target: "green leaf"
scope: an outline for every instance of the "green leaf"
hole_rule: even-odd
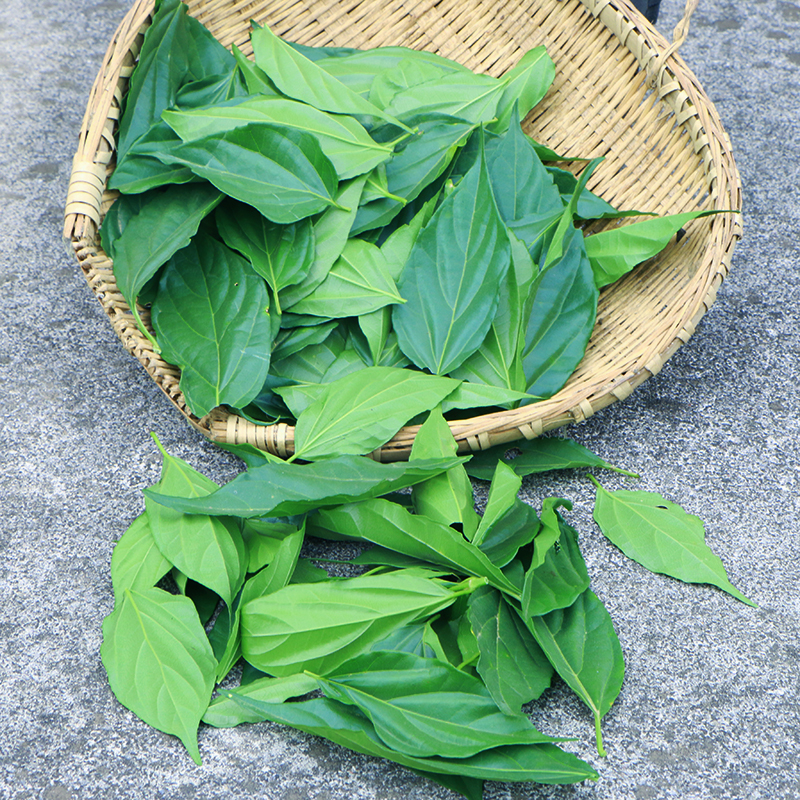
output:
[[[184,142],[222,133],[250,123],[260,123],[303,131],[314,136],[317,140],[323,153],[329,158],[341,180],[369,172],[392,155],[392,147],[375,142],[356,120],[348,116],[327,114],[309,105],[286,98],[260,95],[228,102],[224,104],[184,111],[167,110],[161,116]]]
[[[506,601],[501,593],[490,587],[482,587],[470,595],[468,602],[468,617],[477,638],[480,655],[477,665],[477,670],[497,705],[507,713],[519,713],[522,705],[539,697],[550,684],[553,672],[552,667],[519,615]]]
[[[544,46],[539,46],[526,52],[515,66],[500,78],[504,86],[503,92],[498,102],[496,112],[496,121],[489,126],[490,130],[498,132],[503,130],[511,124],[514,106],[518,107],[520,116],[524,118],[534,106],[542,100],[550,87],[555,76],[555,65]]]
[[[243,521],[242,534],[248,554],[248,563],[247,572],[254,573],[260,570],[274,559],[283,540],[297,531],[298,527],[288,522],[273,520],[252,519]],[[263,465],[263,460],[258,464],[251,464],[252,467]]]
[[[453,388],[453,382],[409,370],[381,367],[368,367],[331,383],[322,395],[299,416],[295,429],[295,455],[307,460],[338,455],[367,453],[384,444],[412,417],[438,404]]]
[[[263,719],[285,724],[314,735],[319,735],[357,752],[390,760],[418,771],[500,781],[533,781],[550,784],[573,783],[588,779],[597,780],[597,773],[587,764],[552,744],[507,746],[484,751],[467,759],[419,758],[404,755],[385,746],[378,737],[371,723],[356,710],[326,698],[315,699],[299,703],[262,703],[229,691],[226,695],[253,713],[260,713]]]
[[[116,140],[117,166],[124,162],[127,152],[138,138],[146,134],[150,127],[159,123],[161,113],[174,104],[179,90],[185,83],[231,71],[235,62],[231,55],[202,24],[187,14],[187,6],[177,0],[163,0],[145,34],[137,65],[132,75]]]
[[[414,113],[437,113],[459,118],[476,124],[492,120],[495,116],[498,103],[506,88],[502,82],[487,75],[474,73],[467,71],[458,71],[411,86],[396,93],[385,111],[398,116]]]
[[[464,535],[471,540],[478,527],[479,519],[474,507],[474,497],[471,483],[463,465],[459,464],[446,472],[416,485],[412,489],[413,506],[416,513],[445,525],[459,524]],[[415,437],[409,460],[457,455],[457,445],[450,427],[437,407],[430,412],[427,419],[421,426]]]
[[[446,413],[451,410],[493,407],[502,406],[507,407],[512,403],[527,403],[540,398],[522,392],[518,392],[507,388],[492,386],[485,384],[464,381],[442,402],[442,412]]]
[[[422,658],[412,653],[372,652],[355,658],[327,677],[318,677],[319,686],[327,697],[357,708],[370,719],[378,736],[388,747],[407,755],[423,757],[467,758],[491,747],[520,744],[536,744],[555,741],[536,730],[527,717],[519,713],[502,713],[481,681],[439,660]]]
[[[561,535],[563,520],[557,509],[561,507],[572,510],[572,502],[566,499],[557,497],[548,497],[543,500],[540,520],[541,528],[534,541],[534,551],[528,568],[530,573],[545,563],[546,555],[558,540]]]
[[[242,591],[242,605],[254,599],[280,590],[290,582],[298,562],[305,535],[305,519],[302,526],[282,539],[270,564],[246,582]]]
[[[532,541],[540,529],[540,522],[533,508],[516,496],[522,480],[504,465],[498,464],[490,489],[486,507],[482,521],[473,541],[497,567],[504,567],[516,557],[519,550]]]
[[[689,222],[697,218],[724,212],[712,210],[683,213],[647,220],[614,228],[585,238],[586,251],[594,274],[595,285],[599,288],[614,282],[639,264],[662,251],[677,232]]]
[[[371,84],[368,99],[373,103],[382,108],[388,107],[395,96],[400,92],[427,82],[434,81],[453,72],[451,68],[409,56],[392,67],[377,74]]]
[[[236,689],[236,697],[245,697],[258,702],[280,704],[291,698],[299,697],[318,689],[316,678],[303,674],[296,674],[280,678],[264,677]],[[202,719],[204,723],[220,728],[232,727],[244,723],[251,723],[264,721],[263,715],[246,707],[227,694],[219,694],[209,705]]]
[[[197,740],[198,724],[208,705],[214,684],[216,662],[192,602],[187,598],[152,588],[140,590],[124,589],[122,601],[104,621],[101,656],[112,690],[119,701],[146,723],[162,731],[179,737],[197,764],[201,763]]]
[[[408,511],[400,505],[381,499],[372,499],[318,511],[309,520],[310,532],[331,531],[352,539],[368,541],[418,559],[450,568],[457,574],[485,577],[492,585],[518,598],[520,592],[487,557],[483,552],[452,528]]]
[[[113,551],[111,561],[111,578],[116,603],[121,602],[122,594],[126,589],[150,589],[171,570],[173,565],[162,555],[153,537],[146,511],[136,518],[116,544]]]
[[[340,317],[357,316],[375,311],[387,305],[405,302],[398,292],[397,287],[389,271],[386,259],[379,248],[368,242],[352,238],[346,244],[339,258],[331,268],[326,278],[309,294],[291,308],[294,313],[327,316],[334,311]]]
[[[118,287],[135,317],[140,328],[144,330],[135,304],[143,287],[175,253],[188,245],[205,216],[217,206],[224,196],[218,190],[207,184],[189,184],[151,192],[136,199],[120,196],[112,208],[116,208],[114,215],[103,224],[103,244],[113,261],[113,270]],[[109,223],[123,221],[121,231],[115,236]]]
[[[750,606],[757,606],[730,583],[721,560],[705,544],[705,531],[702,521],[656,493],[624,490],[608,491],[594,481],[597,486],[594,518],[605,536],[628,556],[653,572],[665,574],[685,582],[710,584],[718,587]]]
[[[244,517],[271,516],[286,516],[303,513],[324,506],[332,506],[378,496],[403,489],[452,467],[464,460],[454,457],[404,463],[381,464],[362,457],[347,455],[308,464],[286,463],[267,463],[243,473],[208,497],[191,499],[172,496],[145,489],[146,496],[170,508],[193,514],[230,515]]]
[[[200,418],[222,403],[242,408],[259,394],[267,375],[272,338],[266,289],[263,280],[252,271],[248,263],[224,245],[201,232],[189,245],[174,256],[162,274],[157,295],[152,305],[152,319],[165,360],[181,368],[180,387],[192,412]]]
[[[241,621],[243,655],[248,662],[262,671],[278,677],[307,670],[323,676],[351,658],[363,652],[394,629],[414,619],[432,614],[453,603],[459,593],[470,590],[472,584],[451,585],[424,577],[415,570],[403,570],[380,575],[365,575],[350,579],[326,581],[310,584],[291,584],[275,592],[253,600],[243,606]]]
[[[585,562],[578,546],[577,532],[562,519],[554,508],[551,512],[556,518],[559,529],[559,537],[553,546],[547,547],[541,564],[530,568],[525,576],[521,604],[523,617],[541,616],[554,610],[569,607],[589,587],[590,581]]]
[[[320,395],[323,389],[319,384],[329,383],[363,368],[363,363],[356,352],[348,346],[348,341],[340,329],[335,328],[320,344],[311,344],[272,365],[271,374],[286,381],[308,384],[307,388],[311,399],[303,405],[303,409]],[[295,387],[278,385],[274,390],[283,396],[295,416],[299,416],[302,409],[295,410],[286,398],[285,390],[290,390]]]
[[[580,468],[605,468],[634,478],[639,475],[612,465],[573,440],[554,437],[546,437],[500,445],[475,454],[466,466],[467,471],[472,477],[487,480],[491,479],[498,461],[502,461],[518,475],[522,477],[554,470]]]
[[[295,129],[251,123],[224,133],[212,135],[171,147],[155,154],[164,163],[185,166],[229,196],[253,206],[273,222],[285,224],[292,223],[336,205],[335,197],[338,181],[335,169],[312,135]]]
[[[491,326],[499,300],[499,286],[504,279],[510,263],[510,244],[495,204],[484,160],[482,157],[444,201],[417,239],[403,273],[399,287],[401,295],[409,301],[393,309],[393,321],[401,349],[419,367],[424,367],[436,374],[446,374],[457,367],[479,347]]]
[[[386,164],[387,191],[393,196],[376,200],[360,207],[353,226],[354,235],[383,226],[392,221],[404,207],[404,202],[395,198],[403,198],[406,203],[419,197],[423,191],[443,175],[451,164],[460,147],[465,145],[476,124],[458,118],[437,114],[415,115],[408,117],[408,123],[415,126],[417,133],[399,144],[394,155]],[[394,135],[397,129],[393,127],[386,135]],[[376,137],[383,135],[380,130],[375,132]]]
[[[641,215],[647,212],[632,211],[620,211],[597,195],[584,187],[577,197],[576,216],[580,219],[604,219]],[[575,193],[578,182],[577,178],[572,172],[548,165],[546,169],[560,193],[563,203],[568,204]]]
[[[244,580],[247,558],[243,540],[236,521],[201,515],[183,514],[146,499],[147,513],[155,543],[166,558],[187,576],[215,592],[230,607]],[[185,498],[202,498],[217,490],[218,486],[182,460],[163,451],[162,477],[154,487],[163,493]]]
[[[283,307],[287,309],[309,294],[324,280],[332,266],[340,256],[347,242],[358,208],[358,203],[367,175],[363,175],[342,183],[336,196],[336,205],[327,209],[313,223],[315,247],[314,259],[307,275],[301,285],[289,287],[281,298]]]
[[[559,675],[589,708],[594,716],[598,753],[604,757],[600,722],[618,695],[622,685],[624,674],[623,654],[610,617],[601,601],[588,588],[569,608],[553,611],[543,617],[532,617],[528,624],[539,645]]]
[[[512,232],[507,231],[511,247],[511,266],[501,284],[498,308],[486,338],[482,345],[455,370],[450,373],[452,377],[524,393],[527,384],[523,368],[522,358],[527,320],[524,316],[526,305],[525,301],[536,273],[536,268],[526,246]],[[531,398],[525,398],[525,402],[530,402]]]
[[[256,64],[263,69],[276,86],[286,95],[323,111],[345,115],[356,115],[373,116],[410,131],[405,125],[355,92],[274,34],[268,27],[264,26],[253,30],[251,38]]]
[[[281,315],[280,292],[287,287],[301,282],[309,271],[315,255],[314,229],[310,220],[303,220],[289,225],[279,225],[270,221],[254,208],[245,204],[228,201],[218,209],[215,216],[220,235],[229,247],[243,254],[250,262],[254,270],[266,280],[273,294],[276,314]]]
[[[595,322],[598,294],[593,280],[591,267],[583,245],[583,235],[570,224],[564,238],[563,254],[542,271],[535,282],[532,294],[531,311],[523,354],[523,365],[529,393],[543,397],[549,397],[561,389],[582,359]]]

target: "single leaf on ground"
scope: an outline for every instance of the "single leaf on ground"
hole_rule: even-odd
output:
[[[553,672],[553,668],[517,612],[504,598],[500,592],[490,587],[484,587],[473,592],[468,601],[468,617],[477,638],[480,655],[477,665],[477,670],[498,706],[508,713],[519,713],[521,706],[539,697],[550,684]]]
[[[146,496],[169,507],[192,514],[232,515],[241,517],[286,516],[305,513],[319,507],[333,506],[379,496],[403,489],[453,467],[464,460],[457,457],[421,460],[410,463],[380,463],[358,456],[346,455],[307,464],[271,462],[243,473],[208,497],[188,498],[172,496],[145,489]]]
[[[502,461],[522,477],[552,470],[582,468],[602,468],[611,470],[633,477],[639,477],[635,473],[613,466],[574,440],[554,437],[541,437],[530,440],[523,440],[505,445],[500,445],[475,454],[466,466],[467,471],[472,477],[487,480],[491,479],[498,461]]]
[[[101,656],[112,690],[119,701],[150,726],[179,737],[197,764],[201,763],[197,740],[199,722],[209,703],[214,683],[216,661],[192,602],[188,598],[172,595],[159,589],[124,590],[122,601],[104,621]]]
[[[457,367],[481,345],[493,321],[499,300],[499,289],[511,262],[511,247],[495,203],[483,155],[478,162],[447,197],[417,238],[401,277],[399,290],[408,303],[393,308],[393,322],[401,349],[418,367],[425,367],[435,374],[447,374]]]
[[[215,592],[230,607],[244,580],[247,564],[247,556],[238,521],[203,515],[184,514],[146,499],[147,513],[154,539],[160,551],[186,576]],[[187,498],[202,498],[217,490],[218,486],[182,460],[163,451],[163,461],[161,478],[154,488],[166,494]]]
[[[173,564],[164,557],[158,548],[152,534],[147,513],[145,511],[134,520],[114,547],[111,560],[111,578],[116,603],[120,602],[124,589],[150,589],[171,570]]]
[[[705,583],[717,586],[748,605],[756,605],[731,584],[721,561],[705,543],[705,531],[702,521],[656,493],[624,490],[608,491],[595,481],[597,488],[594,517],[605,536],[628,556],[653,572],[665,574],[689,583]]]
[[[313,215],[337,204],[335,198],[338,182],[335,169],[312,135],[295,129],[252,123],[223,133],[209,136],[170,147],[156,154],[165,164],[185,166],[229,196],[255,207],[266,217],[276,223],[288,224]]]
[[[319,675],[328,674],[351,658],[364,652],[394,629],[422,616],[427,616],[449,606],[459,595],[470,591],[478,582],[474,579],[455,585],[428,578],[421,570],[402,570],[379,575],[364,575],[348,579],[323,581],[311,584],[291,584],[275,592],[252,600],[243,606],[241,622],[243,656],[250,664],[271,675],[279,677],[307,670]]]
[[[413,654],[379,651],[356,657],[325,677],[318,677],[319,686],[327,697],[357,708],[370,719],[379,738],[392,749],[411,756],[426,757],[466,758],[491,747],[518,744],[535,744],[555,741],[536,730],[527,718],[518,711],[509,713],[500,710],[481,681],[438,659],[422,658]]]
[[[600,721],[618,696],[624,677],[624,661],[622,651],[609,614],[600,600],[588,588],[569,608],[553,611],[544,616],[531,618],[526,622],[542,650],[559,675],[590,709],[594,717],[598,753],[604,757]]]
[[[295,427],[295,455],[305,460],[338,455],[367,453],[384,444],[411,418],[437,405],[454,387],[454,382],[410,370],[382,367],[367,367],[330,384],[321,396],[301,414]]]

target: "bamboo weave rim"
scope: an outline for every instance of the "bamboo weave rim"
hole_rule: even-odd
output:
[[[606,156],[588,186],[616,206],[666,214],[701,209],[741,209],[741,186],[729,141],[711,101],[675,50],[685,38],[689,17],[698,0],[690,0],[672,46],[625,0],[254,0],[188,0],[189,9],[226,47],[235,43],[249,55],[249,21],[269,24],[281,36],[306,44],[368,47],[395,44],[434,51],[496,77],[515,64],[525,50],[543,43],[556,64],[556,81],[545,99],[524,122],[529,135],[562,154],[585,158]],[[601,293],[596,325],[584,358],[564,388],[550,399],[515,410],[489,414],[449,423],[462,454],[537,436],[570,423],[580,422],[615,401],[625,399],[687,341],[715,299],[718,288],[729,270],[732,251],[741,234],[740,214],[720,214],[691,222],[684,238]],[[180,370],[162,360],[139,330],[114,280],[111,261],[101,248],[97,229],[116,194],[105,189],[114,164],[115,133],[122,99],[152,13],[154,0],[137,0],[115,33],[92,90],[81,129],[66,206],[64,234],[119,338],[192,425],[219,444],[251,444],[285,458],[293,453],[293,427],[283,423],[260,427],[219,407],[201,420],[190,414],[179,388]],[[407,459],[417,427],[407,426],[371,457],[385,461]],[[615,223],[593,223],[593,231]],[[142,319],[149,325],[148,309],[141,309]]]

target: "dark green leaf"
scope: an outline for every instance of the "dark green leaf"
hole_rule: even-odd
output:
[[[260,713],[263,719],[285,724],[314,735],[319,735],[357,752],[384,758],[419,771],[501,781],[533,781],[550,784],[573,783],[588,779],[596,780],[598,775],[589,765],[552,744],[507,746],[484,751],[467,759],[417,758],[401,754],[385,746],[377,736],[371,723],[358,711],[326,698],[315,699],[299,703],[262,703],[229,691],[228,696],[255,714]]]
[[[254,208],[245,204],[228,201],[218,209],[215,216],[220,235],[228,246],[246,256],[256,272],[266,280],[272,291],[275,299],[275,314],[281,314],[280,292],[287,287],[301,282],[306,276],[315,256],[314,230],[310,220],[303,220],[289,225],[279,225],[270,221]]]
[[[451,468],[463,460],[455,457],[405,463],[380,464],[363,457],[347,455],[308,464],[286,463],[267,463],[240,475],[207,498],[188,499],[160,494],[149,489],[145,491],[146,496],[171,508],[196,514],[230,515],[244,517],[269,516],[285,516],[303,513],[322,506],[331,506],[379,496],[411,486],[420,481]]]
[[[547,616],[531,618],[528,624],[539,645],[559,675],[591,710],[594,716],[598,753],[604,755],[600,725],[600,720],[610,708],[620,691],[624,675],[623,654],[610,617],[601,601],[588,588],[569,608],[550,612]]]
[[[717,586],[748,605],[756,605],[731,584],[721,561],[705,543],[705,530],[702,522],[698,517],[688,514],[679,506],[667,500],[657,493],[624,490],[610,491],[604,489],[597,483],[594,518],[605,535],[628,556],[653,572],[665,574],[689,583],[705,583]]]
[[[553,669],[533,637],[517,613],[506,601],[501,593],[490,587],[483,587],[470,595],[468,603],[468,616],[477,639],[480,653],[477,669],[493,698],[500,708],[509,713],[519,713],[522,705],[538,697],[550,685]]]
[[[203,219],[224,197],[218,190],[207,184],[189,184],[151,192],[136,199],[120,196],[112,208],[117,210],[103,225],[103,242],[114,263],[113,268],[117,285],[137,320],[140,329],[144,329],[135,304],[143,287],[174,254],[189,244]]]
[[[194,607],[189,599],[153,589],[124,590],[122,601],[104,621],[101,656],[112,690],[119,701],[149,725],[180,738],[196,763],[201,763],[197,740],[197,731],[200,720],[208,705],[214,684],[216,661]]]
[[[253,123],[226,132],[186,142],[158,153],[158,158],[165,163],[189,167],[195,174],[207,180],[229,196],[255,207],[271,221],[285,224],[295,222],[337,204],[335,198],[338,179],[335,169],[312,135],[295,129]]]
[[[527,718],[519,712],[502,713],[481,681],[440,660],[422,658],[413,654],[381,651],[356,657],[328,676],[318,678],[319,685],[327,697],[356,707],[370,719],[379,738],[392,749],[411,756],[424,757],[466,758],[489,748],[517,744],[536,744],[554,741],[536,730]]]
[[[510,263],[510,244],[495,204],[484,160],[482,157],[441,205],[416,241],[401,278],[400,293],[408,302],[393,309],[393,321],[401,349],[418,366],[427,368],[435,374],[446,374],[457,367],[478,348],[485,338],[496,312],[499,299],[499,285],[503,282]]]
[[[221,404],[243,407],[259,394],[267,376],[272,337],[266,288],[262,279],[254,273],[247,262],[222,244],[200,232],[191,243],[172,258],[162,275],[157,296],[152,305],[152,319],[165,360],[181,368],[180,387],[192,412],[199,418]]]
[[[585,562],[578,546],[577,532],[570,526],[566,524],[557,511],[553,510],[552,514],[556,516],[560,534],[554,545],[545,550],[543,564],[530,569],[525,576],[521,604],[523,617],[541,616],[554,610],[569,607],[589,587],[590,581]]]
[[[544,269],[535,282],[532,295],[531,311],[523,354],[523,365],[529,393],[548,398],[562,388],[581,360],[593,328],[597,309],[598,294],[594,282],[591,267],[585,251],[581,232],[570,226],[564,238],[563,255]]]
[[[552,437],[521,441],[507,445],[501,445],[473,455],[466,467],[467,471],[472,477],[487,480],[491,479],[498,461],[501,460],[522,477],[552,470],[580,468],[604,468],[634,477],[639,477],[634,473],[613,466],[573,440]],[[513,455],[515,449],[522,452]]]

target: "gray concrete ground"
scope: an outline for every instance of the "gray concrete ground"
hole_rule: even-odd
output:
[[[598,766],[599,783],[559,788],[489,784],[487,798],[654,800],[658,798],[754,800],[800,797],[800,457],[800,333],[800,7],[795,0],[702,0],[682,52],[715,103],[731,137],[744,182],[746,235],[735,254],[732,273],[695,336],[658,375],[628,399],[569,432],[609,460],[642,473],[641,488],[660,492],[706,521],[708,542],[724,561],[733,582],[760,605],[752,610],[719,591],[651,575],[608,545],[591,521],[592,488],[580,474],[551,474],[525,483],[533,503],[552,493],[575,499],[571,522],[581,530],[594,588],[612,612],[627,659],[626,685],[604,724],[608,758],[595,757],[590,715],[562,686],[548,691],[533,716],[545,731],[579,738],[567,747]],[[99,659],[101,619],[112,607],[109,562],[113,544],[143,507],[141,489],[157,480],[160,463],[148,433],[155,430],[168,448],[221,482],[237,473],[239,463],[193,434],[121,346],[60,239],[61,216],[76,135],[92,80],[114,27],[128,7],[123,0],[3,0],[0,10],[0,533],[0,786],[1,800],[122,800],[127,798],[418,799],[454,797],[402,769],[274,725],[199,733],[204,765],[196,768],[177,740],[150,729],[114,700]],[[660,27],[669,32],[681,14],[679,0],[663,0]],[[606,486],[624,486],[624,480],[605,476]]]

